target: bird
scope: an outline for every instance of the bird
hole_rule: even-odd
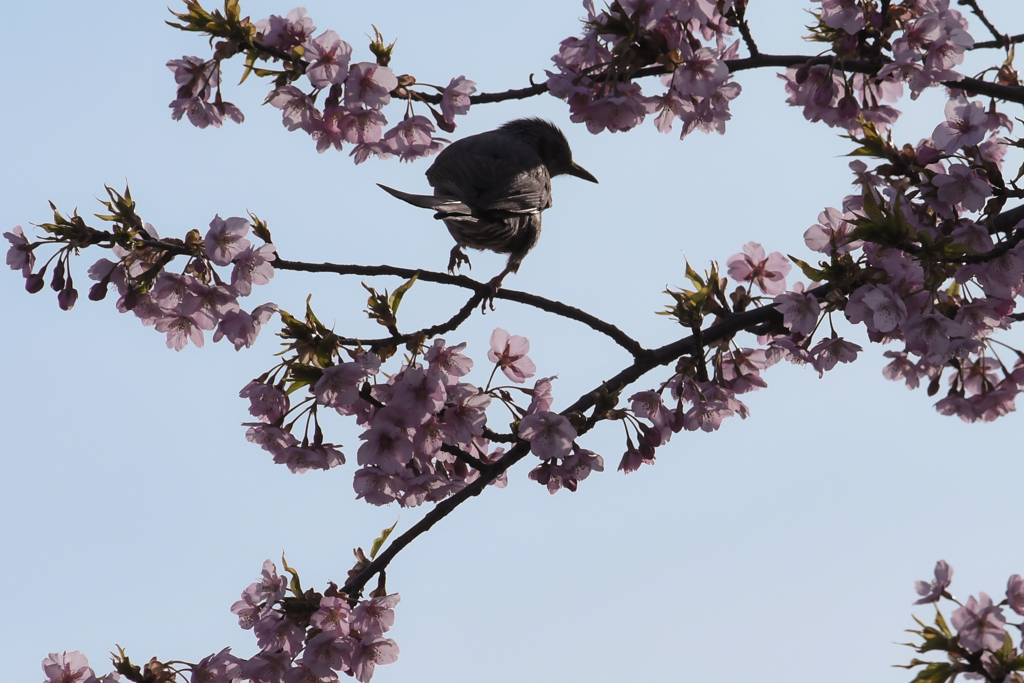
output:
[[[426,173],[429,184],[435,189],[433,195],[410,194],[378,183],[380,187],[395,197],[415,206],[435,210],[434,218],[443,221],[456,243],[450,254],[448,270],[452,274],[464,263],[472,267],[463,247],[509,255],[504,270],[488,283],[493,297],[507,274],[517,272],[523,260],[538,242],[541,230],[541,213],[552,206],[551,178],[560,175],[570,175],[595,183],[599,180],[573,161],[571,149],[565,136],[555,124],[539,118],[523,118],[510,121],[493,130],[459,139],[441,151]]]

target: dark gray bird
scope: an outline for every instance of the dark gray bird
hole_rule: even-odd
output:
[[[493,292],[497,290],[506,274],[516,272],[524,258],[537,243],[541,230],[541,213],[552,205],[550,178],[566,173],[596,183],[598,179],[573,161],[569,145],[564,135],[553,123],[537,118],[511,120],[495,130],[460,139],[441,151],[426,173],[429,183],[434,189],[434,195],[413,195],[380,184],[390,194],[415,206],[435,210],[434,218],[442,220],[457,243],[452,250],[448,268],[451,273],[463,263],[471,265],[462,247],[492,251],[509,255],[505,269],[489,282]]]

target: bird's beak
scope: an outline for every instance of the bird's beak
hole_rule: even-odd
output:
[[[589,172],[574,162],[573,162],[571,167],[567,174],[589,181],[594,183],[598,183],[598,180]]]

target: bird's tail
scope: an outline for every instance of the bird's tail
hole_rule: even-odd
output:
[[[431,209],[437,212],[437,217],[442,218],[450,216],[471,214],[469,208],[456,198],[439,196],[410,194],[378,183],[378,186],[393,196],[410,204],[417,207]]]

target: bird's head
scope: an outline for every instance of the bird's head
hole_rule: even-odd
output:
[[[527,118],[510,121],[501,126],[501,130],[506,130],[519,136],[534,146],[548,170],[550,177],[565,174],[572,175],[595,183],[599,182],[593,175],[574,162],[568,141],[560,129],[551,122],[538,118]]]

